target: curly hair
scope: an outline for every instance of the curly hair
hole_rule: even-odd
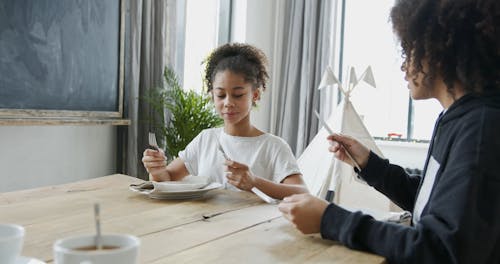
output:
[[[262,51],[248,44],[234,43],[229,43],[221,46],[216,49],[204,60],[205,68],[205,73],[204,80],[208,93],[213,89],[213,83],[216,73],[226,70],[229,70],[234,73],[244,75],[245,81],[253,83],[254,88],[262,87],[262,91],[266,89],[266,83],[269,77],[266,67],[267,63],[266,57]]]
[[[498,90],[500,82],[500,33],[498,29],[500,22],[500,0],[397,0],[390,15],[394,30],[400,39],[404,61],[401,70],[406,71],[410,62],[415,69],[410,73],[413,77],[420,73],[424,74],[424,86],[429,88],[436,76],[442,77],[449,93],[454,94],[454,83],[461,83],[466,93],[482,94],[489,91]],[[423,63],[429,66],[427,72],[423,71]]]

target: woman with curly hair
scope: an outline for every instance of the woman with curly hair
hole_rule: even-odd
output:
[[[224,119],[224,127],[208,129],[203,131],[189,143],[185,150],[179,152],[179,157],[167,165],[164,152],[148,149],[144,151],[142,161],[152,180],[157,181],[177,181],[190,174],[208,176],[211,181],[224,184],[229,183],[228,188],[249,191],[255,187],[273,198],[279,199],[294,194],[307,192],[296,161],[289,146],[283,139],[261,131],[252,125],[250,121],[250,115],[252,108],[260,98],[261,92],[265,89],[268,76],[266,65],[267,61],[262,51],[250,45],[234,43],[224,45],[214,50],[206,60],[205,81],[208,93],[212,96],[216,111]],[[219,143],[226,154],[227,160],[219,149]]]
[[[349,247],[372,252],[385,257],[391,263],[500,263],[500,174],[496,166],[500,159],[500,61],[500,0],[397,0],[390,14],[394,30],[400,40],[405,60],[402,69],[406,74],[412,98],[417,100],[436,98],[444,108],[437,120],[422,175],[408,175],[402,168],[382,159],[351,137],[335,134],[327,137],[331,144],[329,148],[337,158],[352,165],[350,159],[346,158],[346,148],[362,168],[357,173],[370,185],[388,197],[403,209],[413,212],[412,225],[408,226],[378,221],[359,212],[351,212],[310,195],[295,195],[285,198],[278,208],[304,233],[320,232],[323,238],[337,240]]]

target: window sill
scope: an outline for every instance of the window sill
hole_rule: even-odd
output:
[[[429,143],[427,142],[406,141],[396,140],[388,140],[376,139],[375,142],[377,146],[390,147],[410,148],[421,149],[426,149],[429,147]]]

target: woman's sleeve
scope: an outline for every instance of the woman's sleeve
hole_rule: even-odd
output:
[[[441,174],[435,181],[433,189],[419,221],[415,226],[406,226],[377,221],[371,217],[357,212],[350,212],[334,204],[329,205],[322,216],[321,233],[324,238],[336,240],[352,248],[369,251],[385,257],[391,262],[400,263],[500,263],[500,178],[496,164],[500,153],[500,139],[496,136],[497,126],[492,120],[485,120],[476,116],[472,119],[459,121],[462,128],[448,138],[453,138],[446,160],[442,160]],[[382,190],[395,188],[395,184],[409,185],[405,180],[398,180],[394,177],[385,177],[382,182],[372,179],[370,174],[367,180]],[[386,173],[390,168],[382,162],[375,167]],[[395,180],[397,183],[388,183],[389,179]],[[394,190],[387,191],[394,196]]]

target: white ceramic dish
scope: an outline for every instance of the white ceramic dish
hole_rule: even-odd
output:
[[[46,264],[46,262],[33,258],[22,256],[20,257],[18,257],[15,263],[16,264]]]
[[[219,183],[210,183],[210,184],[203,187],[204,188],[176,191],[163,191],[156,189],[150,190],[144,190],[142,191],[132,187],[130,187],[130,190],[146,195],[151,198],[156,199],[166,199],[173,200],[190,199],[194,199],[199,198],[206,194],[209,191],[221,188],[223,186]]]
[[[127,234],[104,234],[101,238],[102,244],[107,246],[114,247],[113,249],[105,250],[78,250],[78,248],[83,248],[94,247],[96,242],[95,234],[91,235],[83,235],[63,238],[54,242],[53,246],[54,264],[127,264],[139,264],[138,255],[140,244],[140,239],[135,236]]]
[[[0,226],[0,264],[15,262],[19,257],[21,253],[23,246],[25,231],[24,227],[16,224],[2,223]]]

